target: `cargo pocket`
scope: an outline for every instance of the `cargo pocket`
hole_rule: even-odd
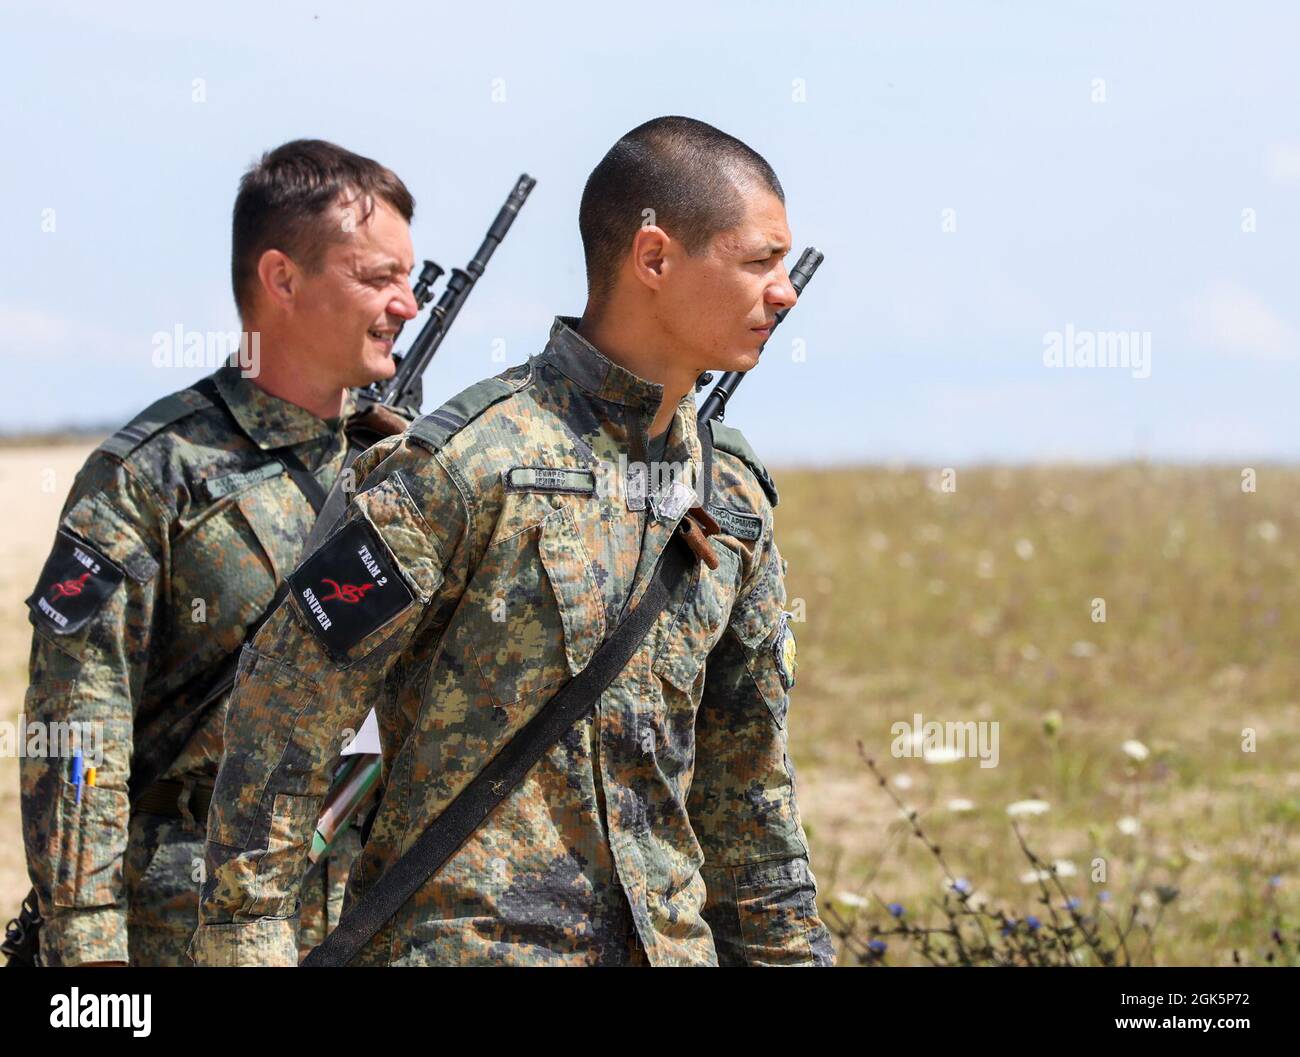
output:
[[[673,620],[652,670],[682,692],[691,694],[708,656],[721,637],[731,617],[741,575],[739,554],[715,539],[711,544],[720,564],[716,570],[709,569],[703,562],[697,562],[694,571],[688,576],[689,594],[685,602],[675,609],[668,610]]]
[[[240,713],[257,721],[257,754],[224,754],[210,808],[208,838],[215,843],[241,849],[247,846],[261,814],[263,798],[272,775],[278,772],[289,781],[308,782],[313,761],[289,756],[296,725],[319,691],[316,684],[270,656],[260,654],[250,645],[241,650],[237,680],[241,683]]]
[[[604,605],[592,571],[589,556],[567,507],[562,507],[535,525],[489,547],[462,602],[465,641],[469,641],[486,687],[499,705],[508,706],[569,678],[584,669],[605,635]]]
[[[80,908],[110,905],[118,901],[122,893],[123,862],[127,847],[129,804],[128,793],[108,788],[83,784],[79,804],[76,787],[70,782],[61,780],[56,818],[55,845],[59,850],[52,894],[54,905],[61,907]]]
[[[323,797],[276,793],[272,806],[266,851],[258,859],[258,878],[282,878],[287,876],[286,867],[292,859],[301,859],[306,866],[306,853],[311,844]],[[297,912],[299,905],[285,908],[286,915]],[[257,889],[264,887],[259,883]]]
[[[816,939],[820,946],[825,940],[816,905],[816,884],[806,858],[795,857],[745,865],[734,870],[736,905],[743,950],[749,965],[779,964],[793,960],[811,960],[815,954],[811,942]]]

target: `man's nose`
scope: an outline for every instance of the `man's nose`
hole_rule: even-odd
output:
[[[400,293],[391,300],[388,307],[389,312],[406,320],[414,319],[418,314],[419,309],[414,296],[409,280],[404,280]]]
[[[786,268],[782,266],[777,281],[768,286],[766,293],[766,300],[771,304],[777,306],[778,310],[787,310],[793,307],[797,303],[798,295],[793,286]]]

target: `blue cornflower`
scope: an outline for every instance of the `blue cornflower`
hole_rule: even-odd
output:
[[[905,909],[902,904],[895,902],[888,904],[888,909],[892,916],[896,918],[900,918],[905,914]]]
[[[1031,931],[1036,931],[1041,925],[1040,919],[1033,915],[1029,915],[1026,919],[1026,924]]]
[[[875,954],[879,955],[884,953],[887,949],[887,944],[884,940],[874,939],[868,942],[869,949]]]

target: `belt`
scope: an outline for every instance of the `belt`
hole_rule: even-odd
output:
[[[187,784],[176,780],[160,780],[155,782],[142,793],[134,806],[134,810],[170,818],[183,818],[180,803]],[[190,813],[201,826],[205,826],[214,787],[208,785],[192,784],[189,805]]]

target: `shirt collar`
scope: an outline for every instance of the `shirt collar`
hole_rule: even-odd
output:
[[[615,445],[636,461],[646,461],[650,426],[662,401],[663,385],[643,378],[609,359],[577,332],[578,317],[556,316],[546,348],[533,361],[550,365],[578,389],[592,398],[621,406],[621,411],[612,415],[598,414],[595,420],[584,417],[570,425],[591,427],[599,419],[612,432]],[[702,448],[696,421],[697,409],[694,392],[690,391],[680,399],[668,428],[667,447],[662,457],[665,461],[690,465],[691,483],[700,492],[698,475],[702,469]],[[583,439],[589,443],[595,438],[588,436]]]
[[[579,317],[557,316],[552,326],[547,346],[539,358],[551,363],[563,374],[592,395],[612,402],[639,408],[647,407],[656,412],[663,397],[663,384],[646,380],[609,359],[577,332]]]
[[[297,405],[267,393],[242,374],[237,365],[227,363],[214,374],[213,379],[226,405],[242,430],[263,450],[299,444],[337,431],[342,422],[355,412],[356,400],[351,390],[347,392],[339,418],[326,421]]]

